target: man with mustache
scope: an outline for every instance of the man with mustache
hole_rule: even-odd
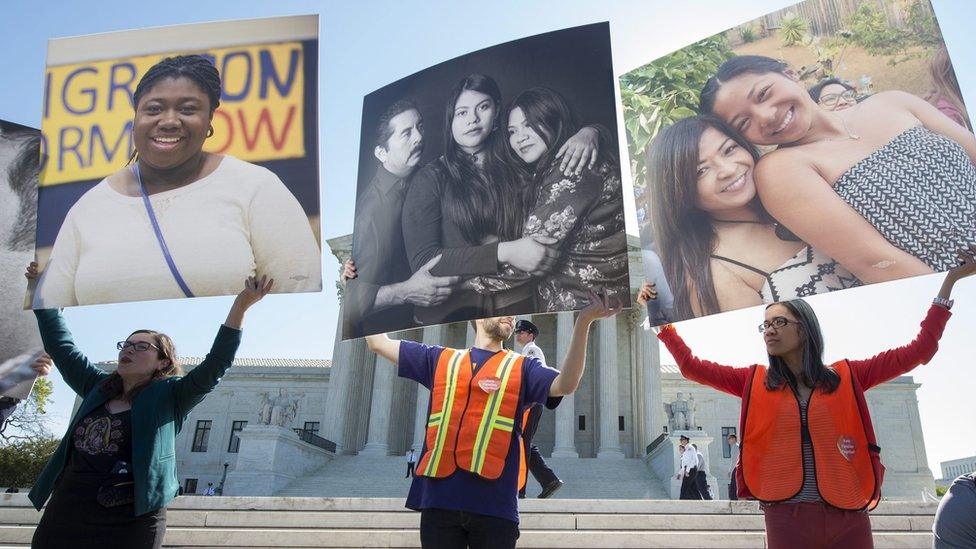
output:
[[[363,266],[355,280],[350,280],[345,293],[344,333],[347,338],[388,331],[399,330],[416,324],[413,318],[413,305],[428,306],[439,304],[450,295],[451,286],[458,280],[454,277],[433,277],[429,272],[439,259],[437,256],[412,275],[402,238],[401,212],[409,181],[420,161],[423,147],[423,119],[417,107],[409,100],[397,100],[384,111],[376,125],[374,155],[380,163],[374,176],[357,201],[352,251],[355,261],[348,261],[347,266],[356,272],[356,261]]]
[[[550,368],[538,360],[504,349],[504,342],[513,334],[515,323],[514,315],[472,321],[476,329],[475,345],[469,349],[454,349],[408,341],[391,340],[386,334],[367,336],[367,343],[371,351],[397,365],[399,376],[416,381],[431,390],[425,442],[406,503],[407,508],[421,511],[420,535],[423,547],[483,547],[514,548],[519,535],[517,495],[519,483],[525,474],[519,423],[525,409],[536,404],[556,404],[549,400],[576,392],[583,373],[588,331],[593,321],[614,316],[621,306],[591,292],[591,303],[579,313],[561,371]]]

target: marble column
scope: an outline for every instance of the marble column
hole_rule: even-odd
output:
[[[346,408],[343,412],[345,419],[343,433],[343,440],[344,454],[354,454],[361,450],[365,443],[367,428],[369,401],[372,390],[372,384],[375,367],[376,355],[370,351],[364,339],[357,339],[351,343],[351,349],[349,355],[349,364],[348,379],[346,383],[349,393],[346,402]]]
[[[569,395],[564,397],[555,412],[555,439],[552,457],[579,457],[575,444],[575,418],[574,395]],[[574,324],[574,312],[559,312],[556,317],[556,359],[552,366],[561,368],[569,348]]]
[[[367,455],[389,455],[389,429],[391,414],[392,394],[396,373],[396,366],[387,359],[377,356],[375,366],[369,410],[369,419],[366,443],[360,454]],[[402,338],[402,334],[392,334],[391,338],[398,339]]]
[[[412,448],[417,454],[419,460],[419,454],[423,447],[426,431],[428,405],[430,397],[430,391],[422,385],[417,384],[417,395]],[[427,327],[423,329],[423,343],[429,345],[446,345],[447,325],[440,325]]]
[[[642,323],[633,328],[637,333],[639,366],[642,370],[643,387],[642,388],[644,405],[643,412],[643,437],[644,448],[663,433],[663,428],[667,423],[663,408],[661,377],[660,346],[659,341],[653,331],[644,328]]]
[[[618,399],[618,384],[617,335],[616,316],[597,321],[597,359],[595,364],[599,371],[598,376],[599,436],[597,458],[624,458],[620,445],[618,423],[619,410]]]
[[[343,310],[340,300],[339,320],[336,332],[330,371],[329,386],[325,404],[324,417],[322,417],[321,432],[323,437],[336,443],[337,447],[336,454],[341,453],[343,428],[349,391],[348,386],[349,358],[351,348],[355,341],[343,342],[341,338]]]

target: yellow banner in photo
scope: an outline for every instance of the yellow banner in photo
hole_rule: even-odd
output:
[[[221,74],[222,92],[220,105],[213,118],[214,135],[206,141],[204,149],[210,152],[226,154],[251,162],[304,157],[304,71],[302,42],[289,42],[280,44],[240,46],[197,52],[180,52],[50,67],[46,75],[42,131],[49,160],[41,177],[42,186],[103,178],[123,167],[133,150],[131,130],[133,114],[132,96],[141,77],[150,67],[165,57],[186,53],[198,53],[212,59]]]

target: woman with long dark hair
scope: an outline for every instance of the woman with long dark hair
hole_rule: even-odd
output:
[[[200,55],[166,57],[145,71],[133,93],[132,143],[135,149],[128,164],[92,187],[71,207],[60,229],[39,283],[33,308],[50,308],[76,305],[235,294],[242,280],[259,272],[276,279],[279,292],[304,292],[321,290],[321,256],[304,209],[280,179],[268,169],[225,155],[204,151],[204,144],[214,133],[212,122],[222,94],[221,77],[211,60]]]
[[[273,279],[249,277],[234,301],[207,357],[184,377],[171,337],[153,330],[136,330],[118,344],[118,368],[110,374],[100,370],[76,346],[59,309],[35,310],[42,342],[68,386],[83,400],[69,423],[69,428],[30,491],[29,498],[38,510],[48,503],[33,536],[32,548],[43,549],[124,547],[133,549],[161,547],[166,527],[166,507],[179,490],[175,453],[176,436],[190,411],[212,391],[232,363],[241,340],[244,313],[272,289]],[[28,278],[37,278],[36,263],[32,263],[27,272]]]
[[[463,78],[452,91],[446,104],[444,133],[445,153],[422,169],[411,181],[403,207],[403,236],[408,258],[414,272],[438,255],[442,258],[429,272],[434,276],[473,276],[498,273],[500,264],[510,264],[529,272],[542,273],[551,269],[557,253],[549,247],[553,241],[520,235],[524,213],[521,195],[513,170],[507,165],[498,148],[498,116],[502,101],[500,89],[490,76],[471,74]],[[472,290],[460,289],[445,304],[427,308],[415,307],[415,315],[426,324],[498,314],[518,308],[533,297],[533,290],[527,287],[519,292],[502,296],[480,295]],[[570,155],[582,165],[596,148],[596,130],[589,128],[577,133],[574,143],[567,144],[561,152],[583,149],[584,153]]]
[[[976,241],[976,137],[919,97],[901,91],[886,91],[875,94],[847,110],[829,111],[819,107],[801,85],[796,72],[782,62],[762,56],[736,56],[723,63],[701,90],[701,112],[718,115],[754,145],[777,145],[777,149],[763,156],[756,166],[756,184],[765,210],[804,241],[839,262],[866,284],[947,270],[953,266],[952,253]]]
[[[879,501],[884,469],[863,391],[908,372],[932,359],[951,313],[951,292],[955,282],[976,273],[976,244],[957,253],[957,266],[949,270],[914,342],[864,360],[841,360],[829,365],[823,361],[824,339],[815,313],[805,301],[799,299],[767,305],[763,322],[759,325],[769,358],[769,366],[755,365],[744,369],[725,366],[696,357],[670,324],[659,331],[658,336],[675,359],[684,377],[742,398],[740,429],[742,444],[735,475],[739,498],[760,499],[765,516],[767,543],[771,549],[818,547],[862,549],[872,547],[871,525],[867,514]],[[644,304],[655,296],[652,285],[644,284],[637,299]]]
[[[615,142],[603,147],[594,166],[567,176],[560,166],[555,154],[578,129],[576,118],[564,98],[552,89],[539,87],[524,91],[512,101],[505,115],[508,136],[506,152],[519,177],[526,215],[520,236],[548,242],[558,252],[553,270],[536,285],[536,310],[551,311],[580,309],[586,305],[591,289],[602,292],[614,299],[621,299],[629,293],[626,241],[623,216],[619,209],[622,199]],[[532,274],[507,264],[498,276],[479,277],[471,282],[483,293],[512,290],[533,281]]]
[[[681,120],[661,131],[648,148],[647,159],[651,213],[650,221],[655,233],[655,239],[674,298],[674,321],[760,304],[786,300],[859,285],[859,281],[847,270],[777,225],[760,204],[756,191],[755,167],[759,159],[759,152],[737,132],[716,116],[702,115]]]

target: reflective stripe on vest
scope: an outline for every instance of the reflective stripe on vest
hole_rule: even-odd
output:
[[[808,402],[807,427],[813,449],[818,491],[825,502],[840,509],[860,511],[876,504],[878,481],[871,454],[878,446],[868,438],[858,404],[850,367],[845,360],[831,366],[839,374],[840,382],[835,392],[827,393],[818,388],[813,391]],[[771,391],[765,388],[767,369],[756,366],[754,370],[746,405],[740,460],[745,486],[759,501],[776,502],[789,500],[800,492],[803,482],[802,436],[800,409],[797,397],[787,386]]]
[[[502,473],[515,426],[515,416],[521,389],[523,357],[510,351],[496,353],[482,365],[474,376],[469,352],[445,348],[438,359],[431,398],[431,412],[427,422],[426,449],[418,465],[419,475],[437,478],[447,477],[459,467],[490,480],[497,479]]]

